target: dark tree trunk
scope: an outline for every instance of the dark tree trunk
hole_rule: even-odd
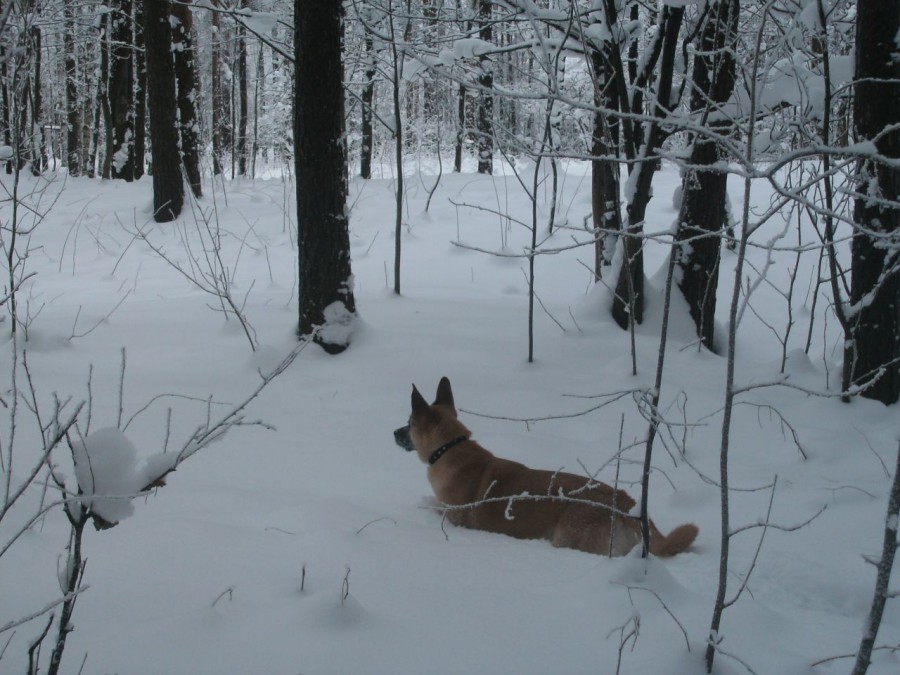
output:
[[[3,140],[5,146],[12,147],[12,114],[8,80],[8,58],[7,50],[5,45],[0,45],[0,103],[2,103],[2,116]],[[11,174],[13,170],[13,165],[10,160],[5,163],[6,174]]]
[[[854,219],[857,228],[852,243],[850,311],[851,334],[844,358],[850,361],[852,382],[856,385],[869,385],[862,395],[889,404],[900,400],[900,251],[896,244],[900,229],[900,128],[900,63],[896,56],[897,48],[896,37],[900,28],[900,4],[895,0],[859,0],[857,7],[854,124],[858,142],[873,141],[879,156],[860,162],[857,176],[859,197],[854,204]]]
[[[151,164],[154,198],[154,217],[157,222],[169,222],[180,214],[184,199],[176,110],[176,87],[174,65],[172,54],[172,34],[170,20],[170,2],[165,0],[144,3],[144,30],[147,76],[147,94],[150,119],[150,138],[152,146],[152,160]]]
[[[896,523],[900,517],[900,447],[898,447],[897,463],[889,496],[884,528],[882,553],[878,561],[874,563],[877,568],[875,591],[854,667],[850,675],[865,675],[871,663],[871,659],[887,600],[893,596],[891,586],[892,569],[898,548],[897,527]]]
[[[214,175],[221,175],[223,171],[222,159],[224,143],[223,135],[223,128],[225,117],[225,111],[224,94],[221,79],[221,60],[223,51],[219,12],[213,11],[211,15],[212,30],[211,63],[212,135],[213,171]],[[214,8],[218,6],[218,0],[211,0]]]
[[[659,159],[656,152],[663,138],[661,121],[670,111],[674,66],[680,30],[685,8],[665,6],[661,20],[662,50],[657,89],[652,121],[648,124],[643,146],[635,168],[634,193],[627,205],[627,227],[623,228],[623,261],[617,282],[613,302],[612,315],[617,324],[624,329],[628,328],[632,320],[637,324],[642,323],[644,303],[643,244],[643,227],[647,207],[652,196],[651,184]]]
[[[248,87],[247,64],[247,30],[241,23],[238,32],[237,44],[238,98],[239,111],[238,122],[238,142],[237,146],[238,162],[238,173],[242,176],[247,176],[248,144]],[[242,8],[249,9],[249,0],[242,0]]]
[[[612,233],[621,229],[619,157],[619,122],[605,111],[618,109],[618,100],[609,74],[610,62],[600,51],[593,51],[591,55],[595,91],[594,100],[598,109],[594,114],[592,140],[592,176],[591,189],[593,226],[596,232],[595,251],[595,277],[601,279],[603,265],[609,264],[612,252],[606,245],[612,238]]]
[[[179,133],[182,162],[189,185],[195,197],[201,197],[200,149],[199,122],[196,107],[199,94],[195,79],[192,12],[188,0],[184,4],[180,2],[172,3],[172,15],[175,20],[172,29],[173,51],[179,118]]]
[[[463,148],[466,136],[466,107],[467,89],[463,84],[459,84],[457,96],[457,106],[456,135],[454,155],[454,172],[460,173],[462,168],[462,162]],[[462,10],[467,8],[468,0],[460,0],[456,6],[456,16],[459,23],[459,28],[465,32],[469,31],[471,24],[467,21],[461,21]]]
[[[97,81],[96,101],[92,134],[91,153],[89,164],[92,172],[97,164],[97,158],[100,152],[100,140],[101,118],[105,132],[105,149],[103,161],[100,171],[100,176],[105,179],[110,178],[110,174],[112,157],[109,151],[112,144],[112,136],[111,113],[109,101],[109,69],[111,48],[109,35],[110,27],[110,12],[104,12],[100,18],[99,35],[101,59]]]
[[[145,165],[146,123],[146,100],[147,84],[146,61],[144,49],[143,12],[144,2],[138,2],[134,7],[134,102],[134,175],[135,181],[144,175]]]
[[[440,133],[438,116],[438,79],[433,77],[422,78],[422,86],[423,90],[422,97],[423,103],[422,120],[424,129],[435,129],[437,133]],[[434,43],[437,36],[437,19],[438,3],[434,0],[422,0],[422,12],[423,24],[422,29],[425,34],[424,38],[426,42]]]
[[[32,120],[33,138],[32,142],[34,155],[32,169],[34,175],[38,175],[47,168],[48,161],[44,136],[41,69],[42,65],[42,35],[40,27],[34,25],[31,30],[32,36],[32,46],[34,58],[32,105]]]
[[[370,179],[374,142],[373,112],[376,70],[375,66],[374,39],[370,32],[366,29],[366,33],[364,41],[366,64],[364,85],[361,96],[362,103],[361,116],[361,141],[360,174],[363,179]]]
[[[458,90],[457,107],[457,130],[454,154],[454,172],[461,173],[462,163],[463,147],[466,135],[466,87],[460,83]]]
[[[347,208],[347,162],[343,144],[344,118],[343,70],[341,59],[343,10],[340,2],[314,2],[295,0],[295,88],[294,125],[299,262],[299,332],[301,336],[315,335],[315,340],[329,353],[338,353],[348,346],[350,325],[355,315],[355,301],[353,297]]]
[[[676,254],[681,273],[679,287],[686,300],[699,337],[707,349],[713,349],[715,315],[721,244],[721,238],[727,227],[727,173],[706,168],[723,159],[716,141],[704,136],[694,138],[688,167],[684,172]],[[721,0],[710,7],[700,34],[692,75],[694,90],[690,106],[699,123],[722,135],[729,134],[730,123],[717,115],[717,107],[728,102],[732,95],[735,82],[735,53],[740,5],[739,0]]]
[[[107,155],[111,158],[110,175],[113,179],[121,179],[129,182],[135,179],[134,143],[134,107],[133,46],[134,36],[132,28],[132,0],[117,0],[112,13],[111,28],[112,47],[108,91],[111,133],[111,143],[107,150]]]
[[[483,56],[479,58],[480,73],[478,78],[479,90],[476,124],[478,135],[478,174],[492,174],[494,141],[493,134],[493,63],[490,57]],[[491,19],[493,0],[478,0],[479,39],[489,43],[493,38],[493,33]]]
[[[81,118],[78,91],[76,46],[75,39],[75,0],[66,0],[64,7],[64,30],[63,39],[65,54],[64,59],[65,81],[65,97],[67,132],[66,137],[66,159],[69,175],[78,177],[81,173]]]

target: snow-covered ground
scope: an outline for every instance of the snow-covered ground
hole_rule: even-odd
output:
[[[656,447],[650,513],[662,530],[693,521],[701,532],[691,551],[666,561],[603,557],[441,525],[421,463],[394,444],[391,432],[408,418],[411,382],[431,395],[441,375],[450,376],[464,421],[486,448],[536,467],[596,472],[612,483],[617,449],[645,436],[647,425],[630,394],[592,412],[603,396],[652,384],[658,349],[664,246],[649,244],[647,266],[650,283],[647,321],[636,330],[638,375],[631,376],[630,338],[610,321],[608,290],[591,284],[592,249],[580,248],[537,259],[536,361],[528,364],[525,259],[492,256],[453,244],[519,254],[530,239],[529,230],[490,211],[529,221],[530,205],[515,178],[444,174],[427,214],[422,211],[435,176],[408,175],[400,298],[392,294],[394,200],[390,179],[352,182],[351,236],[359,326],[351,349],[336,357],[311,346],[251,404],[249,415],[276,428],[239,428],[185,462],[156,493],[115,511],[119,526],[85,533],[86,589],[77,602],[62,672],[142,674],[259,673],[615,673],[668,674],[701,673],[719,566],[719,441],[726,360],[699,349],[677,296],[662,396],[668,426]],[[151,455],[179,449],[197,425],[239,403],[297,342],[293,187],[277,179],[204,186],[207,195],[175,224],[152,224],[150,179],[133,184],[62,178],[25,198],[47,214],[31,236],[26,270],[36,273],[20,293],[20,314],[33,316],[24,347],[45,412],[54,397],[91,400],[90,427],[97,448],[118,456],[105,490]],[[777,477],[770,522],[789,527],[823,513],[797,532],[768,529],[745,594],[724,613],[720,647],[760,674],[846,673],[852,661],[812,662],[856,651],[871,598],[875,569],[862,558],[880,555],[886,499],[900,434],[899,407],[808,395],[782,386],[750,389],[736,409],[731,447],[732,527],[763,522]],[[56,508],[0,557],[0,627],[59,597],[58,574],[69,528]],[[815,253],[809,253],[798,276],[786,370],[793,384],[820,391],[838,380],[841,342],[820,298],[809,354],[805,353]],[[780,378],[781,344],[765,322],[782,333],[788,318],[785,298],[763,283],[739,327],[737,381],[760,384]],[[218,303],[151,250],[148,242],[185,269],[211,231],[221,234],[221,256],[261,347],[254,353],[239,323],[218,311]],[[561,180],[560,219],[579,229],[590,208],[587,167],[572,164]],[[37,620],[0,636],[0,673],[25,673],[28,646],[45,624]],[[657,177],[647,230],[666,231],[675,215],[671,200],[678,172],[668,167]],[[729,596],[742,584],[764,532],[758,527],[732,538]],[[33,453],[33,421],[21,409],[13,473],[24,472]],[[42,494],[36,488],[0,526],[1,543],[32,513]],[[900,600],[889,601],[877,644],[900,643]],[[637,480],[642,447],[632,447],[618,465],[620,483]],[[794,253],[776,254],[767,278],[784,289]],[[734,254],[724,253],[719,318],[729,303]],[[881,651],[869,672],[900,672],[900,655]],[[0,361],[3,400],[8,402],[10,344],[4,336]],[[745,673],[748,668],[723,653],[716,658],[716,673]],[[562,228],[544,246],[564,247],[585,236]],[[772,219],[754,238],[760,244],[774,238],[785,225]],[[125,360],[121,438],[117,432],[122,349]],[[59,471],[71,480],[76,471],[64,452],[58,450]],[[0,435],[7,444],[9,409],[0,409]],[[765,269],[765,250],[750,251],[756,270]],[[3,202],[0,217],[6,225],[12,210]],[[558,417],[529,423],[510,419]]]

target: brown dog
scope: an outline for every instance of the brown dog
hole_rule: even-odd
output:
[[[435,403],[430,406],[414,386],[411,401],[412,410],[408,425],[394,431],[396,443],[408,451],[416,451],[422,461],[428,464],[428,477],[437,500],[447,508],[447,518],[456,525],[504,534],[523,539],[547,539],[555,546],[576,549],[597,554],[616,556],[625,554],[642,541],[640,519],[632,513],[636,502],[623,491],[589,478],[568,473],[532,469],[516,462],[496,457],[470,438],[472,434],[458,419],[449,380],[445,376],[439,383]],[[681,525],[664,537],[651,521],[650,552],[658,556],[672,556],[685,550],[697,537],[698,529],[694,524]]]

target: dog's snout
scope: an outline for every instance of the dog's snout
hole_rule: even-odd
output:
[[[412,451],[415,449],[410,435],[410,428],[408,424],[406,426],[399,428],[394,431],[394,436],[396,444],[407,451]]]

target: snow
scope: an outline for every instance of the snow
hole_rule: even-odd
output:
[[[349,345],[357,328],[356,316],[348,310],[342,302],[335,301],[324,308],[323,313],[325,323],[318,330],[318,335],[324,342],[336,345]]]
[[[80,493],[84,495],[80,500],[85,507],[110,523],[115,523],[131,515],[134,511],[129,496],[135,495],[147,484],[142,474],[137,471],[137,450],[121,431],[115,428],[107,428],[96,431],[84,438],[71,441],[74,464],[74,471]]]
[[[642,448],[631,448],[616,462],[617,449],[643,437],[648,427],[632,394],[596,410],[598,395],[651,387],[657,355],[665,248],[654,241],[646,245],[647,319],[636,331],[638,375],[631,376],[630,338],[609,319],[609,291],[591,280],[592,248],[573,248],[536,259],[536,287],[544,307],[535,314],[536,362],[526,363],[526,260],[491,256],[451,244],[459,240],[485,250],[524,250],[531,233],[488,211],[499,207],[527,223],[531,206],[506,166],[493,177],[443,174],[428,214],[421,213],[434,176],[409,176],[401,296],[392,294],[394,184],[389,179],[352,182],[351,239],[357,318],[329,311],[328,327],[351,339],[350,349],[334,357],[311,345],[248,406],[246,422],[261,420],[275,428],[241,427],[183,462],[152,495],[131,499],[149,476],[166,472],[193,431],[244,399],[296,344],[296,238],[283,214],[294,213],[293,188],[274,179],[206,184],[198,207],[218,217],[224,262],[261,346],[253,353],[239,325],[209,305],[211,299],[130,234],[139,225],[188,270],[186,238],[201,252],[201,233],[188,213],[180,226],[153,224],[150,178],[133,183],[60,177],[48,187],[26,175],[19,191],[48,214],[31,235],[22,302],[41,310],[28,327],[27,359],[45,413],[58,401],[90,399],[90,428],[73,434],[74,467],[65,444],[53,454],[57,475],[82,487],[90,507],[120,523],[110,530],[84,532],[85,590],[76,606],[62,671],[93,673],[409,673],[613,673],[621,640],[639,620],[640,632],[622,651],[621,673],[701,673],[719,566],[719,436],[726,361],[699,348],[683,303],[676,292],[660,411],[663,418],[649,494],[651,515],[662,531],[692,521],[701,529],[694,548],[672,559],[606,558],[442,524],[421,462],[395,446],[391,432],[408,418],[410,381],[430,395],[442,375],[450,376],[464,423],[493,452],[541,468],[597,472],[602,481],[620,480],[637,499]],[[856,651],[871,599],[875,571],[862,557],[880,558],[890,475],[897,449],[898,408],[860,399],[848,404],[782,387],[760,387],[742,394],[731,424],[731,531],[765,521],[774,476],[778,475],[771,522],[791,526],[827,509],[796,533],[769,528],[745,594],[725,612],[716,640],[758,673],[843,673],[851,666],[846,659],[811,668],[814,661]],[[68,522],[53,509],[0,557],[0,627],[59,598],[58,562],[68,540]],[[803,256],[785,370],[794,386],[835,393],[842,341],[833,322],[810,312],[817,254]],[[780,381],[781,345],[766,323],[783,331],[789,319],[783,296],[759,283],[738,332],[737,382]],[[586,164],[561,165],[560,217],[579,224],[591,208]],[[655,179],[646,228],[666,232],[676,215],[669,196],[678,185],[678,171],[667,165]],[[762,530],[754,527],[731,540],[729,598],[749,570]],[[41,618],[18,627],[0,662],[0,673],[27,671],[27,646],[44,627]],[[795,253],[750,249],[751,261],[782,289]],[[13,474],[20,477],[36,455],[36,424],[22,409]],[[0,545],[43,503],[40,484],[0,524]],[[900,627],[900,601],[888,603],[877,643],[895,644]],[[9,319],[0,324],[0,397],[8,402]],[[900,656],[878,651],[870,674],[898,673]],[[719,297],[728,297],[735,255],[724,252]],[[127,429],[118,429],[121,347],[128,349],[122,401]],[[586,235],[559,229],[544,246],[559,249]],[[715,672],[725,675],[748,672],[738,662],[720,654]],[[762,244],[784,227],[775,217],[753,236]],[[761,184],[753,192],[754,206],[767,206],[771,193]],[[0,435],[6,443],[9,409],[0,405]],[[810,318],[816,320],[809,354],[804,349]],[[721,301],[717,320],[721,337],[728,301]],[[733,182],[731,200],[740,205],[741,184]],[[802,459],[791,430],[809,457]]]

